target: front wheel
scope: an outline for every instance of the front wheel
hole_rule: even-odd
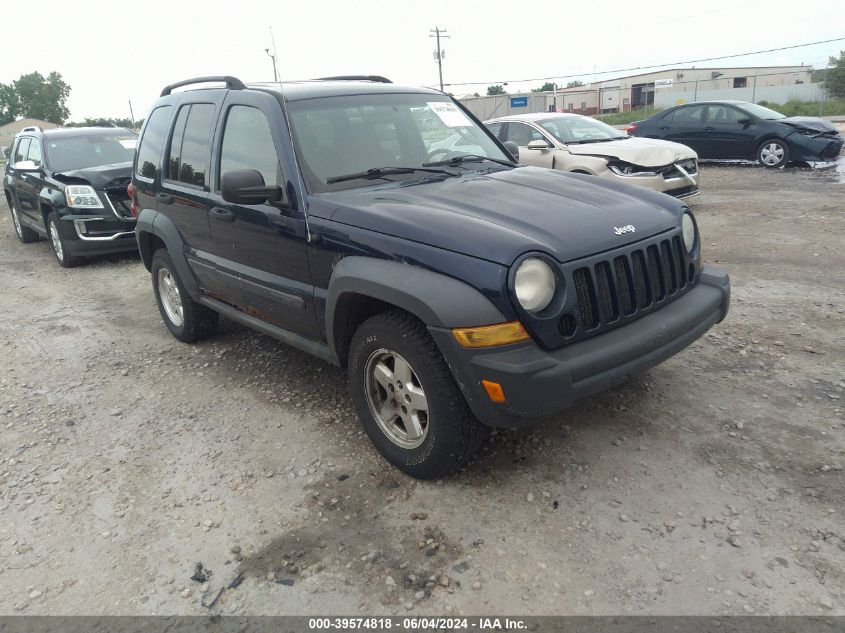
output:
[[[789,148],[785,141],[776,138],[770,139],[761,144],[758,150],[758,159],[761,164],[768,168],[779,168],[785,166],[789,159]]]
[[[477,420],[470,410],[441,353],[423,325],[414,317],[402,311],[395,310],[379,314],[365,321],[354,334],[351,344],[349,363],[350,386],[354,403],[365,430],[375,446],[388,461],[407,474],[420,479],[432,479],[452,473],[468,461],[487,439],[489,430]]]
[[[191,298],[178,275],[172,260],[166,250],[160,249],[153,254],[151,270],[153,289],[160,313],[166,326],[173,336],[183,342],[191,343],[214,334],[217,330],[219,319],[218,313],[196,302]]]
[[[72,255],[68,249],[67,242],[62,235],[57,214],[52,212],[48,216],[47,223],[48,234],[55,254],[59,263],[62,267],[69,268],[75,267],[79,265],[83,262],[83,258],[78,256]]]

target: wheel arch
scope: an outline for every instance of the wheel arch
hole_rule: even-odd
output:
[[[451,328],[487,325],[508,320],[478,289],[450,276],[413,265],[361,256],[351,256],[343,259],[335,266],[328,288],[326,310],[326,335],[331,352],[337,357],[342,367],[346,366],[351,338],[358,326],[368,318],[383,311],[396,308],[406,311],[427,326]]]
[[[184,254],[184,240],[170,218],[154,210],[144,208],[139,215],[136,224],[136,238],[143,263],[149,272],[151,270],[153,253],[160,248],[165,248],[170,256],[183,284],[193,298],[199,294],[199,287],[195,276],[191,271]]]

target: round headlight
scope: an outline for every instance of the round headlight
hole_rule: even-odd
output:
[[[540,259],[534,258],[528,258],[520,264],[516,272],[514,280],[514,288],[518,301],[524,309],[530,312],[537,312],[542,310],[550,304],[554,295],[556,282],[554,274],[550,266]]]
[[[690,213],[684,213],[682,220],[682,229],[684,244],[687,251],[692,252],[695,242],[695,225]]]

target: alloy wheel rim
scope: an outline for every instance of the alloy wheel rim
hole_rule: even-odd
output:
[[[774,165],[779,163],[783,159],[784,153],[784,148],[778,143],[769,143],[762,148],[761,155],[762,163],[769,165]]]
[[[429,409],[424,389],[415,371],[408,361],[396,352],[383,348],[372,352],[365,365],[365,386],[368,405],[372,414],[381,430],[391,442],[404,449],[413,449],[419,447],[426,439],[429,429]]]
[[[168,318],[174,326],[179,327],[183,324],[184,320],[182,301],[180,293],[174,277],[167,268],[161,268],[158,272],[158,287],[160,299],[165,312]]]
[[[63,249],[60,236],[55,222],[50,222],[50,236],[54,251],[57,257],[60,261],[63,260]]]
[[[22,235],[22,229],[18,215],[16,209],[13,207],[11,207],[11,213],[13,220],[14,227],[17,234],[20,238]]]

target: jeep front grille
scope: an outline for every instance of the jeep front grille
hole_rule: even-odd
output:
[[[651,309],[680,295],[694,281],[695,267],[686,253],[679,234],[635,245],[619,254],[613,252],[606,258],[575,268],[571,274],[576,302],[561,317],[558,329],[568,339],[584,337],[576,336],[579,332],[584,334],[604,326],[613,326],[635,319]],[[574,317],[576,328],[572,327]]]

